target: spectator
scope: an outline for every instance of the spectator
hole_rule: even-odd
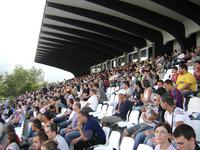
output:
[[[132,107],[132,106],[131,102],[127,100],[126,95],[126,91],[123,89],[122,89],[117,92],[115,93],[118,95],[119,101],[115,109],[115,112],[113,116],[103,117],[101,121],[103,125],[107,126],[110,125],[111,125],[119,121],[127,119],[126,118],[126,116],[128,112]]]
[[[141,82],[137,80],[135,83],[134,87],[133,96],[132,102],[133,102],[135,106],[142,106],[143,104],[144,103],[140,100],[143,99],[144,89],[142,86]]]
[[[176,82],[177,89],[179,89],[182,93],[183,96],[188,96],[186,95],[194,94],[194,93],[196,90],[196,80],[193,74],[192,74],[188,72],[188,68],[186,64],[182,64],[178,67],[180,67],[179,70],[179,74],[178,78]]]
[[[150,84],[149,80],[146,80],[146,79],[142,81],[142,84],[145,90],[144,91],[144,95],[142,101],[144,104],[148,104],[148,103],[152,102],[152,93],[153,91],[150,85]]]
[[[17,135],[13,132],[11,132],[7,134],[8,138],[8,143],[5,149],[6,150],[20,150],[20,146],[19,148],[20,144],[18,140]]]
[[[171,73],[172,73],[170,78],[175,84],[179,75],[178,70],[178,69],[175,65],[172,69]]]
[[[63,149],[58,149],[58,143],[56,141],[50,140],[48,140],[44,142],[41,147],[41,150],[61,150]]]
[[[89,98],[84,106],[84,107],[88,106],[89,107],[94,111],[96,111],[98,103],[98,101],[96,93],[97,91],[95,89],[91,89],[90,92],[90,98]]]
[[[175,130],[173,134],[174,137],[176,142],[176,149],[179,150],[200,150],[200,148],[196,142],[196,135],[193,128],[190,126],[186,124],[181,124],[183,125],[178,126]]]
[[[186,113],[185,112],[185,111],[180,108],[175,106],[173,98],[171,97],[169,93],[165,93],[161,98],[161,107],[166,110],[164,117],[166,122],[168,122],[172,128],[172,132],[173,130],[174,132],[175,128],[184,123],[189,124],[190,124],[190,119]]]
[[[155,128],[155,137],[157,145],[156,144],[155,150],[176,150],[176,148],[172,145],[171,140],[171,135],[172,131],[170,130],[172,130],[169,124],[167,123],[162,123],[158,124]]]
[[[52,123],[48,124],[45,128],[45,131],[48,137],[48,139],[56,141],[58,144],[58,148],[61,150],[69,150],[69,149],[68,145],[63,137],[57,134],[57,128],[56,124]]]
[[[173,84],[172,80],[166,80],[165,83],[165,87],[172,97],[173,97],[175,105],[177,106],[175,107],[183,108],[183,98],[181,93],[180,90],[179,90],[173,86]]]
[[[35,136],[33,138],[32,150],[41,150],[41,147],[43,143],[44,142],[48,140],[48,137],[44,131],[42,132],[40,132]]]
[[[76,138],[72,141],[72,144],[75,144],[74,147],[75,150],[83,150],[83,148],[86,148],[93,145],[100,144],[105,144],[106,140],[105,134],[102,128],[99,124],[98,121],[93,118],[89,116],[88,117],[88,112],[84,111],[80,111],[80,113],[78,115],[78,124],[77,126],[80,133],[80,136]]]
[[[107,101],[108,100],[105,92],[103,88],[104,87],[99,87],[99,84],[98,83],[94,83],[94,87],[97,91],[97,93],[98,103],[101,104],[104,102],[102,101]]]
[[[46,125],[52,122],[51,118],[52,120],[52,116],[51,112],[47,111],[43,113],[42,116],[42,121],[44,124],[45,125]]]

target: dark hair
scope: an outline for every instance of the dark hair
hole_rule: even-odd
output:
[[[57,129],[58,131],[57,126],[55,123],[50,123],[47,125],[48,129],[49,127],[52,132],[56,132],[57,134]]]
[[[18,145],[19,147],[20,144],[17,136],[15,132],[9,132],[7,135],[9,142],[10,143],[16,142]]]
[[[198,60],[196,61],[194,62],[200,64],[200,60]]]
[[[43,129],[42,126],[41,121],[38,119],[36,118],[31,121],[33,124],[33,126],[39,129]]]
[[[48,140],[46,141],[42,144],[42,147],[44,147],[48,150],[58,150],[58,146],[57,148],[58,144],[56,141],[52,140]]]
[[[158,80],[157,83],[159,82],[163,84],[164,83],[163,80]]]
[[[161,96],[161,101],[164,103],[166,103],[170,106],[174,106],[174,104],[175,106],[174,101],[171,95],[167,92],[166,94],[165,92],[165,94]]]
[[[137,85],[141,88],[143,88],[141,82],[138,80],[136,80],[135,84]]]
[[[169,85],[173,86],[173,81],[168,79],[164,82],[167,84],[171,84]]]
[[[78,97],[76,97],[74,101],[76,102],[80,102],[80,98]]]
[[[129,87],[130,85],[128,81],[124,81],[123,83]]]
[[[99,88],[99,84],[98,83],[94,83],[94,87]]]
[[[173,134],[174,137],[176,138],[181,136],[185,136],[183,137],[185,138],[189,141],[192,137],[193,138],[196,140],[196,135],[194,129],[190,126],[186,124],[182,124],[178,126],[175,130]]]
[[[15,134],[15,129],[13,125],[11,124],[9,124],[6,128],[6,133],[9,134],[10,132],[14,132]]]
[[[157,125],[154,130],[154,131],[159,127],[164,127],[167,131],[167,132],[171,134],[172,133],[172,129],[170,125],[168,123],[162,122],[158,124]]]
[[[161,87],[160,87],[154,92],[157,94],[161,96],[163,96],[166,92],[167,94],[167,90],[165,88]]]
[[[187,65],[183,63],[184,64],[180,64],[179,66],[181,69],[185,69],[187,71],[188,70],[188,66]]]
[[[48,136],[46,134],[44,130],[42,131],[41,131],[34,137],[38,136],[41,143],[48,140]]]
[[[178,69],[178,67],[174,66],[175,67],[171,68],[177,71]]]
[[[146,88],[150,87],[150,83],[149,80],[144,79],[142,82],[144,87],[145,88]]]

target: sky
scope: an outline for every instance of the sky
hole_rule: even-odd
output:
[[[74,76],[69,72],[59,69],[45,65],[34,63],[34,61],[38,40],[40,30],[41,26],[44,9],[46,0],[0,0],[1,3],[0,8],[0,74],[7,72],[12,72],[13,68],[17,65],[21,65],[28,69],[34,66],[43,70],[45,74],[45,81],[61,81],[64,79],[68,79]]]

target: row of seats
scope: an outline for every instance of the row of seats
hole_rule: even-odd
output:
[[[119,150],[133,150],[134,144],[134,139],[129,137],[123,137],[122,142],[121,140],[121,145],[120,143],[121,133],[117,131],[112,131],[110,135],[110,133],[111,129],[108,127],[103,127],[103,129],[106,135],[106,139],[107,141],[105,145],[96,145],[94,148],[94,150],[114,150],[112,149]],[[154,149],[149,146],[144,144],[140,144],[137,149],[138,150],[152,150]]]

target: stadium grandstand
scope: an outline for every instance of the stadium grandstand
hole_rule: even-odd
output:
[[[0,149],[13,150],[87,150],[91,149],[98,150],[159,150],[163,149],[176,150],[199,150],[200,140],[200,15],[200,0],[95,0],[47,0],[44,11],[35,59],[35,62],[44,64],[72,72],[75,78],[61,82],[55,85],[49,85],[40,90],[29,93],[16,97],[11,101],[7,101],[1,105],[0,132],[1,142]]]

